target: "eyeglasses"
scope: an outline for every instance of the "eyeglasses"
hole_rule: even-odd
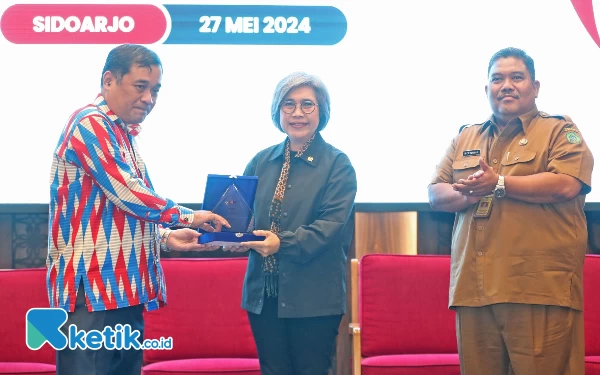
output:
[[[301,109],[304,114],[311,114],[315,109],[319,105],[309,100],[305,100],[300,103]],[[297,103],[291,100],[288,100],[281,103],[281,109],[287,114],[293,114],[297,107]]]

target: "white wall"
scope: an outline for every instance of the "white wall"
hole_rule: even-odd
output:
[[[201,202],[207,173],[241,174],[247,162],[258,151],[284,139],[270,121],[271,96],[278,81],[291,71],[302,70],[319,75],[329,87],[332,100],[331,122],[323,133],[325,139],[347,153],[355,166],[359,181],[358,202],[427,202],[426,188],[436,163],[461,125],[483,121],[491,114],[484,90],[489,59],[495,51],[508,46],[523,48],[534,58],[541,87],[537,108],[546,112],[571,115],[595,155],[600,160],[600,134],[597,111],[600,104],[600,50],[585,30],[569,0],[434,0],[422,1],[355,1],[263,1],[259,4],[330,5],[344,12],[349,28],[340,44],[329,46],[151,45],[164,62],[163,84],[157,105],[146,121],[139,140],[157,192],[180,202]],[[50,157],[66,120],[73,110],[92,101],[98,92],[102,66],[111,45],[15,45],[0,36],[0,107],[2,111],[0,141],[0,203],[47,203]],[[594,188],[587,201],[600,201],[600,173],[594,174]],[[210,3],[199,0],[193,4],[256,4],[247,1]],[[186,3],[182,1],[164,0],[155,4]],[[12,3],[0,3],[0,14]]]

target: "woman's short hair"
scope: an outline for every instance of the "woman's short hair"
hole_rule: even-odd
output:
[[[283,100],[289,92],[299,87],[308,86],[314,89],[319,108],[319,124],[316,131],[322,131],[326,126],[330,117],[330,97],[326,86],[319,77],[302,72],[294,72],[282,79],[278,84],[274,92],[271,111],[271,115],[273,123],[279,130],[283,132],[280,122],[280,107]]]

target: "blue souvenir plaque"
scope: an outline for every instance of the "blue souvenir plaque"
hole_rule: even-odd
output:
[[[258,176],[245,176],[208,174],[204,198],[201,209],[210,211],[223,217],[230,223],[231,228],[222,227],[221,232],[206,232],[199,229],[202,234],[199,238],[198,242],[202,244],[218,245],[220,246],[235,245],[247,241],[261,241],[265,239],[265,236],[257,236],[251,233],[254,228],[254,220],[253,207],[258,181]]]

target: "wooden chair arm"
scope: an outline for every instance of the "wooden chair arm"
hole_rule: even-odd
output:
[[[349,325],[349,332],[352,336],[353,347],[352,358],[352,365],[353,375],[361,375],[361,344],[358,302],[358,289],[359,285],[358,280],[358,269],[359,263],[358,259],[351,259],[351,266],[351,322]]]
[[[360,327],[351,325],[352,333],[353,348],[352,351],[352,363],[353,375],[361,375],[361,358],[362,360],[361,351]]]

